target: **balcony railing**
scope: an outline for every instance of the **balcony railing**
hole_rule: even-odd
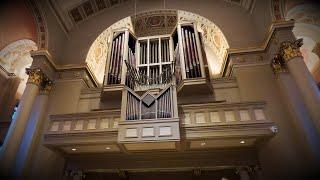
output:
[[[105,111],[102,111],[83,113],[68,114],[52,115],[50,117],[50,122],[47,130],[45,134],[45,143],[48,145],[66,144],[79,142],[78,143],[91,141],[117,141],[117,133],[118,123],[120,120],[120,110],[109,110]],[[79,139],[79,137],[83,137],[85,139]],[[92,139],[87,139],[87,137],[92,137]],[[97,140],[96,137],[102,137]],[[78,139],[75,142],[74,138]]]
[[[265,112],[265,102],[246,102],[244,103],[233,103],[213,104],[215,103],[207,104],[202,104],[182,105],[182,114],[180,114],[181,122],[186,131],[186,138],[202,137],[204,138],[208,137],[217,138],[221,137],[223,138],[241,136],[266,136],[271,135],[277,131],[275,124],[270,120]]]

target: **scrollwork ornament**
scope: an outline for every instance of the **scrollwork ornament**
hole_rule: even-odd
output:
[[[293,42],[289,41],[282,42],[280,46],[280,49],[279,53],[286,62],[290,60],[295,57],[302,57],[302,55],[299,49],[303,44],[303,39],[298,39],[294,41]]]
[[[26,74],[30,75],[29,76],[27,83],[31,83],[36,85],[39,86],[40,86],[44,77],[44,76],[41,70],[37,68],[35,69],[26,68]]]

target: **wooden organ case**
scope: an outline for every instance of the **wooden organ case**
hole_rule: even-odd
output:
[[[126,29],[114,32],[108,55],[108,61],[106,67],[104,82],[104,86],[101,101],[107,101],[112,98],[121,103],[121,119],[118,125],[118,142],[124,145],[127,150],[135,150],[152,148],[155,144],[161,143],[165,149],[176,149],[176,142],[180,142],[180,133],[178,111],[177,98],[179,95],[188,95],[188,92],[194,93],[208,91],[208,88],[202,54],[201,44],[198,33],[193,23],[188,23],[184,24],[179,24],[172,34],[146,37],[136,37]],[[193,91],[197,87],[197,92]]]

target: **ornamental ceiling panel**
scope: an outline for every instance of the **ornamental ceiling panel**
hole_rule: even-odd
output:
[[[135,32],[137,37],[150,36],[157,35],[170,34],[172,33],[177,23],[177,11],[173,10],[159,10],[157,11],[147,12],[132,16],[132,21],[134,29]]]

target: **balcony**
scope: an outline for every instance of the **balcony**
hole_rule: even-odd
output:
[[[177,141],[180,141],[180,136],[179,119],[177,116],[175,88],[171,85],[168,86],[159,92],[148,91],[141,96],[137,94],[129,88],[126,89],[123,95],[122,102],[122,119],[125,119],[119,123],[118,142],[122,144],[129,151],[152,150],[174,150]]]
[[[253,146],[262,141],[274,135],[277,129],[274,123],[268,117],[265,112],[265,102],[243,102],[243,103],[217,104],[213,103],[209,104],[201,104],[181,105],[182,110],[180,116],[182,122],[181,127],[182,130],[188,145],[185,148],[192,150],[198,150],[212,148],[223,148],[234,147]]]
[[[44,143],[47,147],[51,148],[67,153],[78,153],[101,152],[110,151],[114,152],[120,151],[119,147],[117,144],[117,139],[118,123],[120,119],[120,110],[109,110],[107,111],[102,111],[83,113],[52,115],[50,117],[50,121],[49,126],[44,136]]]
[[[158,105],[163,102],[162,97],[172,97],[165,93],[173,87],[168,87],[157,95],[153,95],[155,98],[154,106],[162,107],[155,113],[152,111],[139,110],[148,93],[142,96],[129,97],[128,94],[135,93],[127,89],[125,100],[129,100],[127,104],[134,104],[133,108],[129,108],[122,112],[119,110],[111,110],[82,113],[54,115],[50,115],[50,122],[47,130],[44,136],[44,144],[48,147],[66,153],[74,154],[81,153],[129,152],[152,151],[193,151],[213,149],[230,149],[245,147],[254,147],[271,137],[277,132],[277,128],[274,122],[270,120],[266,112],[266,104],[262,102],[216,103],[180,105],[179,118],[174,115],[175,110],[170,108],[164,108],[171,106]],[[147,112],[136,116],[132,114],[136,112]],[[133,103],[135,98],[140,103]]]

